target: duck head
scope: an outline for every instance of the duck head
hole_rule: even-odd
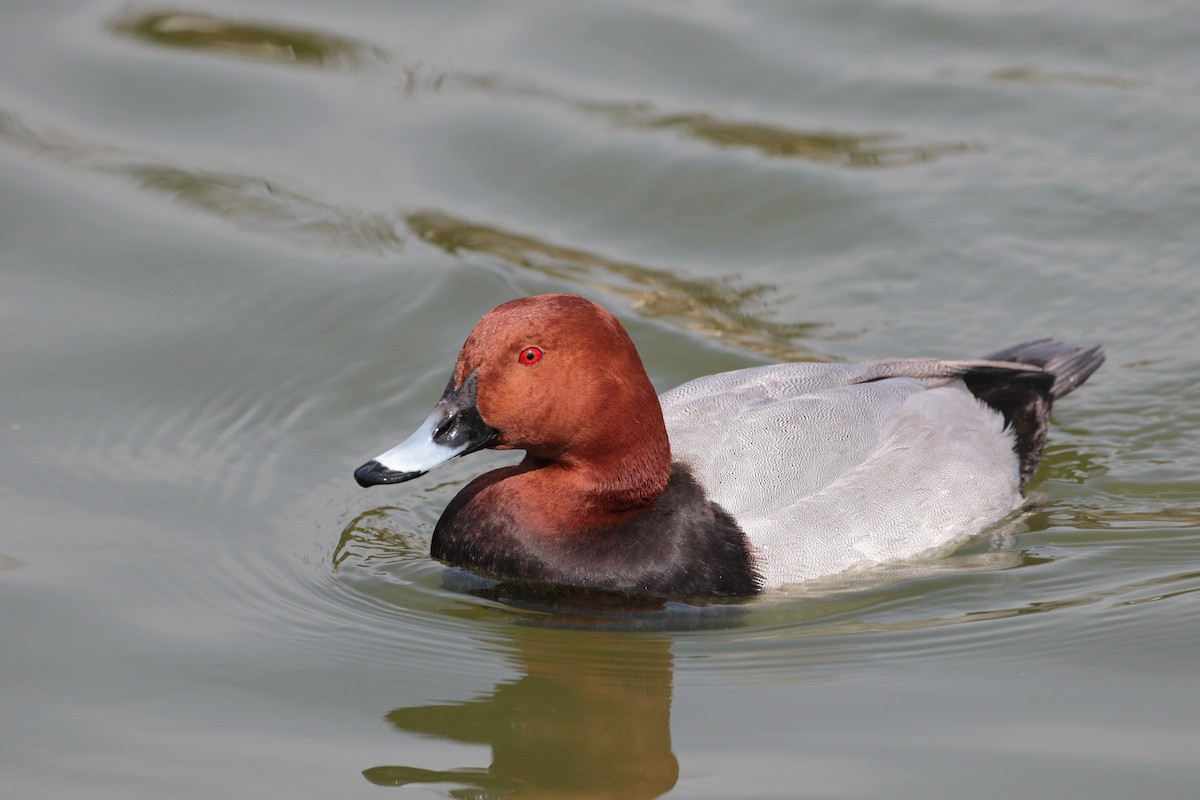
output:
[[[600,306],[576,295],[556,294],[516,299],[494,308],[478,322],[461,349],[449,384],[429,416],[408,439],[355,470],[355,478],[362,487],[408,481],[460,456],[485,448],[526,451],[523,470],[551,467],[575,474],[572,484],[610,496],[610,501],[629,508],[650,503],[665,489],[670,473],[670,450],[661,407],[632,340],[616,318]]]

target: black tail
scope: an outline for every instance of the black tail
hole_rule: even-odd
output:
[[[1080,385],[1104,363],[1105,355],[1100,346],[1084,348],[1049,339],[1040,339],[1011,347],[986,356],[990,360],[1008,361],[1037,366],[1055,377],[1050,390],[1052,398],[1056,400],[1068,394]]]
[[[988,355],[987,360],[1029,365],[1040,369],[1027,371],[1015,367],[983,366],[972,368],[962,378],[974,395],[1002,414],[1015,434],[1015,449],[1020,461],[1021,483],[1026,483],[1035,471],[1043,451],[1053,401],[1068,394],[1084,382],[1106,359],[1100,346],[1083,348],[1048,339],[1042,339],[1017,345]]]

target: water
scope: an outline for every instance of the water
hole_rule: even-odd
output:
[[[1200,269],[1200,11],[1173,2],[732,4],[719,2],[559,3],[205,2],[186,5],[8,2],[0,32],[0,618],[0,761],[6,798],[347,796],[476,797],[1194,797],[1197,784],[1200,597]],[[579,291],[603,303],[626,322],[660,390],[700,374],[779,360],[975,355],[1040,334],[1106,345],[1109,363],[1059,408],[1031,514],[936,561],[735,605],[582,610],[496,597],[426,555],[438,513],[466,479],[511,457],[480,453],[407,486],[361,491],[349,474],[425,418],[473,321],[500,299],[546,291]]]

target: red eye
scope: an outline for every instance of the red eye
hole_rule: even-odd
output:
[[[542,350],[536,347],[527,347],[519,354],[519,362],[525,365],[530,366],[537,364],[541,360],[543,355]]]

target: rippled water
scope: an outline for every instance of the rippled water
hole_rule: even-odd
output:
[[[1200,358],[1200,11],[1183,2],[823,2],[434,3],[348,2],[39,3],[9,2],[0,31],[0,654],[0,760],[6,797],[347,797],[361,795],[484,797],[1194,797],[1200,747]],[[471,476],[510,457],[480,453],[406,486],[360,491],[350,470],[416,427],[440,392],[461,341],[480,314],[502,299],[545,291],[579,291],[607,305],[628,325],[660,390],[700,374],[783,359],[853,360],[883,356],[974,356],[1040,334],[1106,345],[1109,363],[1060,407],[1029,513],[943,557],[737,603],[623,608],[513,597],[428,558],[429,532],[446,502]]]

